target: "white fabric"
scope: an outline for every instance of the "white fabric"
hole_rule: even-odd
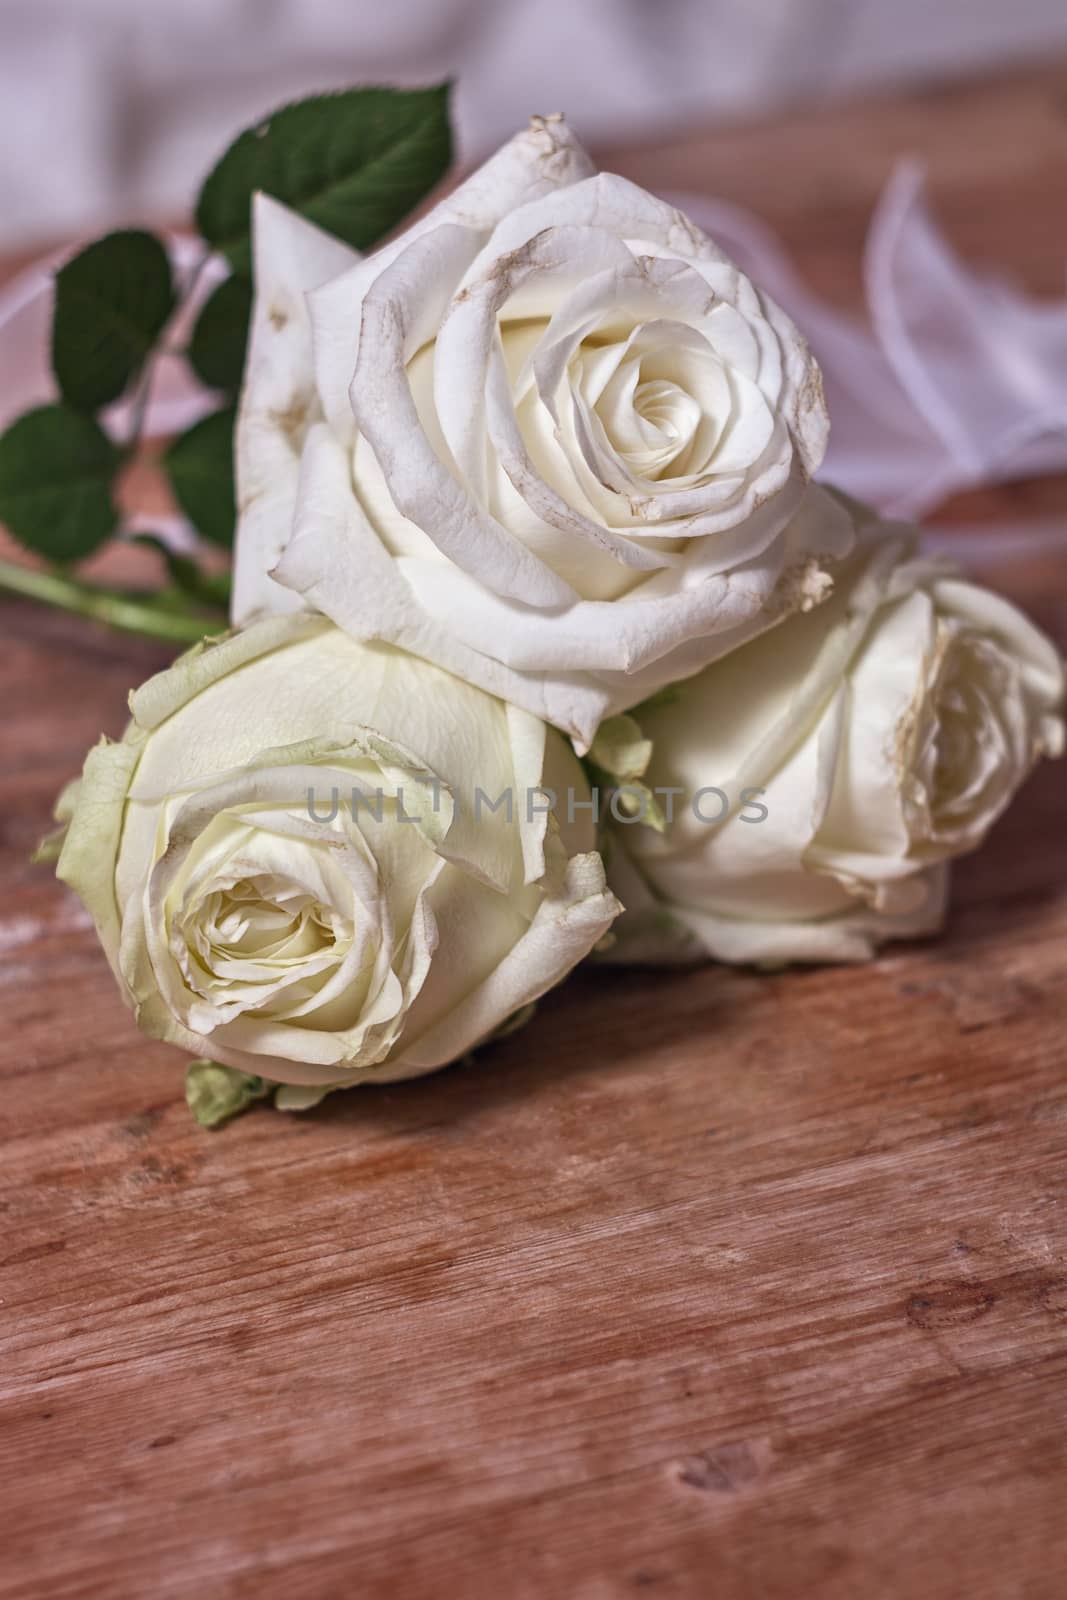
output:
[[[795,319],[820,363],[832,427],[821,476],[891,516],[920,516],[954,493],[986,483],[1067,471],[1067,299],[1037,301],[1006,281],[983,274],[955,256],[928,206],[921,167],[902,163],[886,185],[872,220],[864,264],[869,323],[839,312],[806,289],[771,232],[738,207],[690,195],[671,196]]]
[[[633,142],[652,131],[884,83],[954,74],[1067,45],[1067,12],[1058,0],[894,0],[654,0],[395,0],[387,6],[349,0],[95,0],[0,0],[0,208],[4,247],[129,220],[182,216],[197,180],[236,132],[286,99],[359,82],[421,83],[452,75],[457,79],[457,125],[464,159],[470,163],[500,142],[531,112],[568,111],[588,140]]]

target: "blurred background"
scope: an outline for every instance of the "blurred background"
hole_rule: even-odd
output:
[[[453,74],[458,80],[455,110],[461,161],[469,164],[516,129],[531,111],[565,110],[587,143],[620,148],[681,131],[889,88],[989,71],[1067,51],[1067,7],[1062,0],[739,0],[65,0],[63,0],[0,0],[0,250],[11,253],[119,222],[183,218],[199,180],[236,131],[290,97],[360,82],[420,83]]]

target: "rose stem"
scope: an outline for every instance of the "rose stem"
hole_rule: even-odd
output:
[[[153,638],[181,643],[193,643],[224,624],[216,623],[208,617],[194,615],[188,612],[164,611],[119,592],[95,587],[59,574],[35,571],[0,559],[0,588],[56,606],[71,612],[105,622],[121,630]]]

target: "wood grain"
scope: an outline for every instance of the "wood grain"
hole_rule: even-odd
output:
[[[547,1001],[531,1028],[435,1079],[345,1096],[298,1120],[257,1109],[220,1135],[196,1130],[181,1100],[181,1058],[135,1034],[76,902],[26,859],[58,789],[101,729],[120,730],[126,689],[165,659],[161,652],[13,603],[2,607],[4,736],[0,765],[4,1048],[0,1100],[0,1594],[7,1600],[132,1597],[439,1597],[895,1600],[1059,1600],[1067,1567],[1067,1081],[1064,1036],[1067,870],[1063,769],[1040,772],[982,853],[960,866],[950,930],[939,944],[899,948],[861,971],[583,973]],[[1067,72],[721,134],[615,161],[648,182],[756,194],[821,287],[846,284],[854,271],[868,207],[902,131],[930,157],[938,193],[979,255],[1049,286],[1067,256],[1067,214],[1050,199],[1067,174]],[[996,567],[993,579],[1067,641],[1067,561],[1056,554]],[[1005,490],[969,511],[1019,510],[1027,495]],[[1063,515],[1067,498],[1052,484],[1040,504]]]

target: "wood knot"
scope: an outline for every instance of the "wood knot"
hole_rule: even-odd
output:
[[[710,1448],[683,1460],[675,1468],[676,1479],[687,1486],[706,1493],[734,1493],[758,1477],[760,1470],[752,1450],[746,1442],[740,1441]]]
[[[980,1282],[961,1281],[953,1284],[931,1285],[913,1294],[906,1302],[905,1313],[908,1320],[915,1326],[926,1329],[950,1328],[975,1321],[993,1308],[998,1297],[992,1289]]]
[[[1051,1314],[1059,1316],[1067,1316],[1067,1279],[1061,1279],[1055,1281],[1044,1283],[1039,1290],[1037,1298],[1039,1303],[1043,1309]]]

